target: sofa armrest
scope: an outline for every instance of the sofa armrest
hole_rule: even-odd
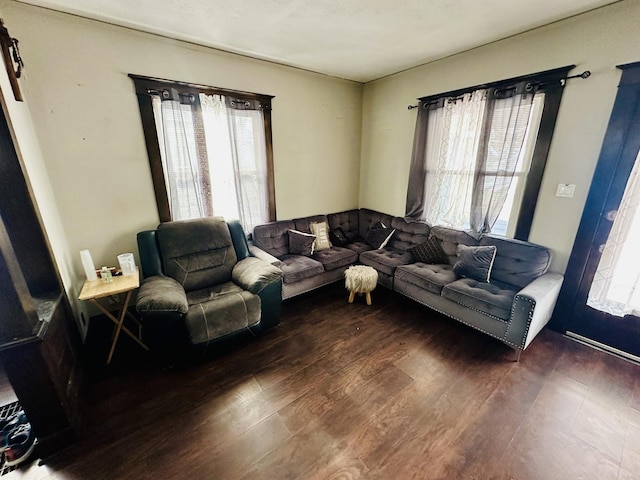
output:
[[[232,279],[234,283],[254,294],[259,294],[264,288],[273,283],[279,283],[283,275],[282,270],[256,257],[248,257],[236,264],[232,271]]]
[[[136,302],[136,309],[139,314],[143,315],[153,313],[174,313],[182,315],[186,314],[188,310],[188,304],[186,294],[181,284],[171,277],[157,275],[146,278],[142,283],[139,289]]]
[[[505,337],[505,341],[516,346],[521,350],[525,349],[533,339],[549,321],[553,312],[564,277],[560,273],[549,272],[537,278],[517,293],[513,301],[509,323]]]
[[[281,265],[281,261],[279,259],[251,243],[249,243],[249,250],[251,255],[273,266],[278,267]]]

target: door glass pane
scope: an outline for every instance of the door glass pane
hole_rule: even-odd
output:
[[[626,186],[624,194],[604,249],[590,289],[587,305],[598,310],[617,316],[628,314],[640,315],[640,263],[637,259],[640,242],[640,183],[638,178],[640,174],[640,162],[637,157],[634,166]]]

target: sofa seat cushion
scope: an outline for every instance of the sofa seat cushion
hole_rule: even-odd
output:
[[[280,258],[281,262],[280,267],[283,273],[283,282],[287,284],[296,282],[312,276],[320,274],[324,272],[324,267],[320,262],[309,257],[297,255],[285,255]]]
[[[211,340],[239,331],[260,322],[261,301],[260,297],[244,290],[230,281],[209,288],[192,291],[187,294],[189,309],[185,317],[185,323],[191,343],[195,345],[205,343]]]
[[[464,306],[501,320],[508,321],[510,315],[512,303],[515,296],[520,288],[499,282],[490,283],[482,282],[469,278],[462,278],[445,286],[442,291],[442,296]]]
[[[440,295],[444,286],[455,281],[458,277],[453,271],[452,266],[447,264],[430,264],[419,262],[407,265],[401,265],[396,268],[394,278],[415,285],[432,293]]]
[[[404,251],[386,247],[385,248],[367,251],[360,255],[360,262],[363,264],[368,265],[385,274],[391,276],[393,276],[396,269],[399,265],[404,265],[409,263],[413,260],[411,254],[405,251]]]
[[[333,246],[333,247],[315,252],[312,256],[313,259],[319,261],[324,266],[324,270],[327,271],[334,270],[338,268],[350,265],[356,262],[358,257],[358,254],[352,250],[345,248]]]
[[[358,255],[364,252],[373,250],[373,247],[367,243],[364,239],[358,237],[358,238],[353,241],[344,247],[347,248],[357,253]]]

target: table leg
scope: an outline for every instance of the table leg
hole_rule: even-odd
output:
[[[99,302],[95,299],[91,299],[94,304],[113,322],[116,324],[116,327],[107,361],[108,365],[111,361],[120,332],[123,331],[144,349],[149,350],[147,346],[124,325],[124,318],[128,315],[133,317],[140,326],[139,321],[128,311],[128,307],[131,297],[132,291],[128,291],[121,310],[117,318]]]

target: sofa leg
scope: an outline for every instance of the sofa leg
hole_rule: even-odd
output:
[[[516,348],[515,350],[514,348],[515,354],[515,360],[514,360],[517,364],[520,360],[520,358],[523,350]]]

